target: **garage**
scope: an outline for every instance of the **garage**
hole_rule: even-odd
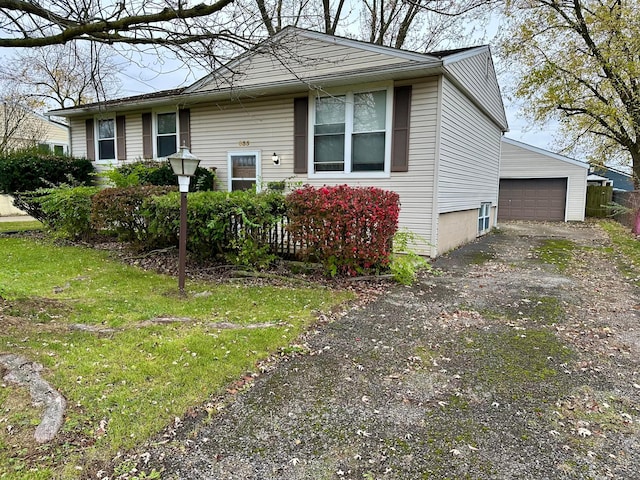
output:
[[[503,137],[501,149],[500,183],[498,207],[498,221],[511,220],[584,221],[585,210],[588,164],[583,162],[530,145]]]
[[[537,179],[500,179],[498,214],[499,220],[537,220],[564,221],[567,189],[567,178],[541,178]]]

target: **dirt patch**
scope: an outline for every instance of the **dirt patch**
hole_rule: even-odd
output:
[[[639,479],[640,438],[637,426],[640,420],[637,287],[624,279],[609,255],[607,236],[594,224],[553,224],[518,222],[436,261],[440,276],[425,276],[413,287],[388,286],[378,299],[310,332],[303,341],[306,354],[297,356],[256,379],[229,404],[212,402],[147,447],[138,468],[163,470],[165,479],[359,479],[460,478],[481,479],[608,478]],[[538,248],[548,239],[565,239],[576,244],[566,269],[541,261]]]

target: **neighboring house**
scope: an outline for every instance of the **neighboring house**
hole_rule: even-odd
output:
[[[508,126],[489,48],[485,46],[420,54],[289,27],[189,87],[54,111],[70,120],[73,155],[88,156],[99,166],[145,158],[162,158],[174,152],[179,145],[186,144],[206,168],[216,167],[220,188],[231,190],[283,180],[313,185],[338,184],[379,187],[399,192],[401,203],[400,226],[410,229],[431,245],[419,247],[420,253],[435,256],[487,232],[494,225],[497,205],[501,138]]]
[[[502,141],[502,148],[500,172],[500,189],[498,211],[498,220],[541,220],[564,221],[584,221],[588,164],[583,162],[504,137]]]
[[[64,154],[69,153],[69,147],[70,133],[68,125],[41,115],[21,105],[10,102],[1,102],[0,107],[0,150],[6,151],[35,146],[45,147],[56,154]]]
[[[635,191],[633,177],[627,173],[610,167],[602,166],[590,167],[590,173],[588,178],[588,182],[591,175],[596,175],[605,178],[612,182],[609,184],[613,185],[614,191]]]

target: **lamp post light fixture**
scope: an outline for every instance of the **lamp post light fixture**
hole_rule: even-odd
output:
[[[189,189],[190,178],[194,176],[200,161],[197,157],[190,153],[188,147],[183,145],[178,152],[168,157],[170,163],[174,173],[178,176],[179,189],[181,198],[180,213],[179,254],[179,290],[181,295],[184,295],[186,256],[187,218],[187,193]]]

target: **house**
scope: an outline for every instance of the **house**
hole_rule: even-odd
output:
[[[603,177],[611,182],[608,184],[613,186],[614,191],[634,191],[635,189],[633,179],[631,175],[615,168],[604,166],[592,166],[590,169],[588,179],[593,175]]]
[[[57,154],[64,154],[69,152],[69,138],[70,133],[68,125],[59,121],[53,120],[14,102],[4,101],[0,106],[0,151],[7,151],[36,146],[47,149]]]
[[[496,220],[501,139],[508,126],[489,48],[484,46],[421,54],[289,27],[188,87],[50,112],[70,119],[73,155],[88,156],[99,166],[145,158],[164,158],[185,143],[201,161],[201,167],[216,168],[220,188],[231,190],[283,180],[313,185],[344,184],[378,187],[398,192],[401,200],[400,225],[423,237],[425,244],[417,247],[420,253],[435,256],[488,232]]]
[[[498,210],[498,220],[540,220],[563,221],[584,221],[588,165],[584,162],[504,137],[502,141],[502,147],[500,173],[500,186]]]

